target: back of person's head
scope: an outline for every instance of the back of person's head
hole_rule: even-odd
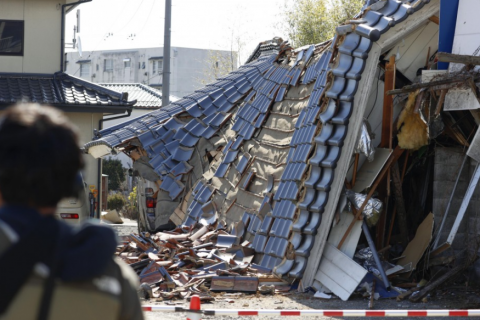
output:
[[[83,160],[79,146],[76,130],[68,120],[64,114],[52,107],[42,106],[35,104],[21,104],[7,109],[0,117],[0,193],[4,202],[8,204],[19,204],[28,205],[36,208],[56,206],[62,198],[74,196],[77,188],[76,183],[79,171],[83,166]]]

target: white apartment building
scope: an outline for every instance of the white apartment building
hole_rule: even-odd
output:
[[[81,58],[77,52],[70,52],[66,54],[66,73],[96,83],[141,83],[161,90],[162,84],[163,60],[163,47],[143,48],[123,50],[114,50],[83,52]],[[211,76],[211,68],[219,68],[220,61],[233,61],[235,70],[237,68],[236,59],[229,59],[230,55],[235,54],[228,51],[175,47],[171,47],[171,56],[170,95],[182,97],[214,80]]]

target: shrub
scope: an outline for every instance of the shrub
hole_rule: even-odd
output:
[[[120,193],[116,193],[116,194],[109,195],[107,199],[107,208],[110,210],[117,210],[117,212],[121,212],[120,211],[124,206],[126,203],[125,197]]]
[[[137,220],[139,215],[137,203],[137,187],[134,187],[132,192],[130,193],[128,197],[128,201],[126,205],[126,209],[124,215],[127,219]]]

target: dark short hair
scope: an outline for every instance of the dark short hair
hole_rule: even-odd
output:
[[[35,104],[20,104],[7,109],[0,118],[0,192],[4,202],[8,204],[22,204],[37,207],[56,206],[62,198],[73,196],[77,188],[75,184],[79,171],[84,165],[82,155],[79,147],[77,134],[75,129],[64,114],[52,107]]]

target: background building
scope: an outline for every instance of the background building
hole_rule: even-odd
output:
[[[78,52],[71,52],[66,54],[66,73],[96,83],[141,83],[161,90],[162,85],[163,59],[163,47],[157,48],[143,48],[123,50],[113,50],[84,52],[81,58]],[[181,98],[215,79],[211,72],[212,67],[220,70],[229,68],[223,74],[233,71],[237,68],[236,52],[176,47],[171,48],[171,57],[170,94]]]

